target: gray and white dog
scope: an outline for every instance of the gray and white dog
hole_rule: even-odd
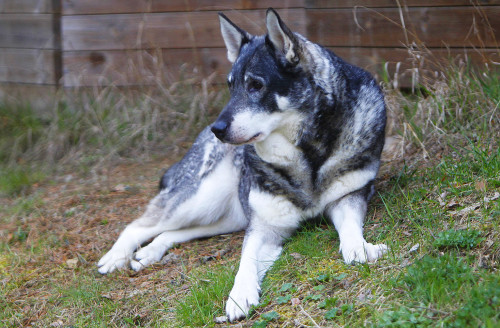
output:
[[[240,266],[226,305],[226,312],[230,322],[247,316],[250,307],[259,303],[260,285],[265,274],[280,254],[284,240],[292,235],[303,221],[324,214],[332,221],[339,235],[341,252],[346,263],[374,261],[386,252],[387,246],[367,243],[363,236],[363,224],[368,202],[374,191],[373,182],[379,169],[386,119],[383,94],[370,74],[345,62],[330,51],[290,31],[273,9],[268,9],[266,19],[267,35],[253,36],[235,25],[225,15],[220,14],[220,25],[229,60],[233,65],[227,79],[231,97],[215,123],[203,130],[182,160],[167,170],[160,182],[160,192],[150,203],[142,216],[127,226],[111,249],[98,263],[100,273],[105,274],[129,265],[135,271],[158,261],[174,244],[194,239],[246,229]],[[151,243],[140,247],[153,237]]]

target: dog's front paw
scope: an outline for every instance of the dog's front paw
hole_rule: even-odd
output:
[[[116,250],[112,249],[103,256],[97,264],[99,273],[104,274],[110,273],[118,269],[122,269],[122,268],[126,267],[130,260],[131,254],[128,254],[122,250]]]
[[[133,259],[130,263],[130,267],[135,271],[139,271],[147,266],[156,262],[160,261],[163,256],[165,252],[165,247],[161,247],[153,245],[154,244],[149,244],[149,245],[137,251]]]
[[[350,264],[354,262],[362,263],[369,262],[373,262],[382,256],[387,252],[388,248],[385,244],[379,244],[375,245],[364,241],[362,242],[349,244],[347,245],[342,245],[341,248],[342,253],[345,263]]]
[[[234,286],[229,296],[226,306],[226,313],[228,318],[231,322],[243,319],[248,315],[249,311],[252,306],[256,306],[259,302],[259,294],[260,290],[259,287],[249,282],[243,285],[238,286]]]

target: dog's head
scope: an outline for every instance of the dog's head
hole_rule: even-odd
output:
[[[301,55],[303,38],[299,35],[292,33],[273,9],[268,9],[266,17],[267,34],[263,36],[255,36],[251,35],[234,24],[223,13],[219,14],[222,35],[227,49],[227,57],[233,64],[227,80],[231,96],[229,101],[211,128],[213,132],[221,141],[233,144],[243,144],[262,141],[273,132],[280,129],[289,129],[291,121],[297,122],[297,114],[300,119],[299,109],[308,97],[304,97],[304,93],[311,89],[307,87],[308,79],[304,78],[304,70],[300,63],[305,59]]]

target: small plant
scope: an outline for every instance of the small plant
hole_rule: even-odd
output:
[[[385,311],[375,326],[375,327],[400,328],[408,328],[425,327],[431,324],[432,320],[425,316],[425,311],[414,311],[402,306],[395,310]]]
[[[267,324],[272,321],[278,320],[279,318],[279,314],[275,311],[271,311],[261,315],[261,317],[263,320],[256,321],[252,326],[252,328],[262,328],[267,327]]]
[[[448,230],[439,233],[436,238],[434,242],[434,246],[440,249],[443,248],[462,248],[469,249],[473,248],[477,246],[485,239],[481,237],[481,232],[477,230]]]
[[[331,298],[327,298],[318,304],[318,307],[321,309],[328,309],[333,307],[337,304],[338,300],[338,297],[335,297]]]

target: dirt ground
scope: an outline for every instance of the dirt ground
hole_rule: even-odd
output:
[[[66,288],[73,288],[75,275],[80,273],[93,275],[99,280],[96,264],[99,259],[112,245],[125,226],[140,215],[149,201],[157,192],[159,178],[163,172],[174,161],[166,160],[157,160],[146,163],[119,165],[106,172],[96,172],[84,178],[73,174],[67,174],[33,187],[24,204],[22,198],[0,199],[3,215],[0,240],[6,246],[11,257],[0,257],[0,286],[6,287],[6,305],[0,303],[0,308],[8,307],[17,312],[19,326],[43,326],[47,324],[58,326],[59,321],[47,314],[53,306],[54,299],[60,296]],[[125,294],[136,293],[138,286],[145,289],[174,281],[183,291],[189,289],[189,282],[182,277],[193,268],[209,261],[232,261],[240,254],[243,232],[186,243],[169,251],[173,256],[165,257],[161,264],[145,269],[139,274],[129,270],[122,271],[113,277],[111,281],[118,284],[114,291],[102,293],[101,297],[113,300],[128,298]],[[147,317],[152,309],[137,309],[137,315]],[[17,258],[16,264],[11,265],[13,257]]]
[[[100,280],[96,265],[99,259],[112,245],[125,226],[140,215],[149,201],[157,192],[159,177],[175,160],[166,159],[141,163],[117,165],[107,170],[87,173],[85,177],[75,174],[66,174],[34,186],[30,194],[23,198],[0,199],[5,214],[0,232],[0,241],[8,247],[10,258],[0,258],[1,285],[8,290],[5,294],[9,309],[15,312],[20,326],[62,326],[69,321],[61,318],[51,308],[58,306],[57,299],[73,288],[78,277],[90,276]],[[137,273],[127,270],[114,274],[108,281],[116,286],[100,293],[100,297],[114,301],[127,299],[144,290],[149,291],[153,298],[163,297],[162,304],[172,304],[168,301],[182,296],[190,287],[189,279],[185,279],[186,273],[207,262],[235,262],[239,259],[244,232],[185,243],[180,247],[172,249],[162,262]],[[152,302],[150,307],[144,307],[142,303],[126,302],[120,310],[123,315],[138,318],[144,322],[157,322],[153,317],[156,303]],[[383,165],[380,174],[381,183],[392,175],[392,171],[402,163],[395,161]],[[69,318],[78,318],[81,305],[61,306],[58,311],[64,311]],[[177,285],[180,294],[169,294],[163,287],[166,283]],[[12,258],[17,258],[17,263],[11,266]],[[172,322],[175,314],[172,307]]]

